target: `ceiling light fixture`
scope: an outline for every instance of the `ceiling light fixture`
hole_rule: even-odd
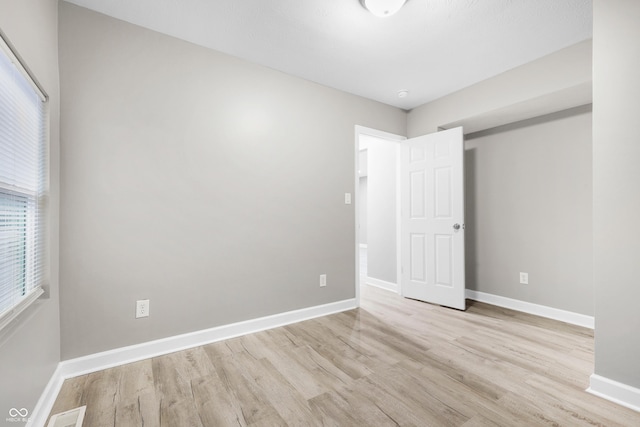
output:
[[[374,15],[380,17],[387,17],[392,15],[399,11],[402,7],[405,4],[406,0],[360,0],[362,5],[369,11]]]

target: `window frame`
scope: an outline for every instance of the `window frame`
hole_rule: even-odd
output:
[[[24,245],[25,259],[25,267],[24,278],[21,282],[23,289],[23,295],[10,306],[0,313],[0,332],[10,324],[26,309],[43,295],[48,284],[48,270],[47,266],[48,250],[46,231],[49,215],[48,203],[49,183],[49,147],[50,141],[49,134],[50,130],[49,113],[49,96],[27,66],[7,37],[0,28],[0,55],[5,56],[18,72],[31,87],[42,104],[38,124],[38,132],[42,132],[42,136],[39,140],[37,162],[38,174],[35,192],[13,188],[9,185],[0,185],[0,193],[4,194],[6,199],[14,198],[19,199],[24,199],[25,207],[25,241]],[[40,280],[36,281],[33,275],[40,273]],[[29,221],[37,222],[36,226],[27,225]],[[27,286],[32,283],[36,283],[28,289]],[[40,251],[34,246],[41,246]],[[35,255],[39,259],[32,259]]]

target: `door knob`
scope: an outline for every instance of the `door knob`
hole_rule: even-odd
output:
[[[461,228],[464,229],[464,225],[461,226],[461,225],[457,223],[453,225],[454,230],[457,231],[461,229]]]

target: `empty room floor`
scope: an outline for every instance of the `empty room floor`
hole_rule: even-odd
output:
[[[471,301],[465,313],[403,298],[384,290],[363,285],[361,308],[166,355],[66,380],[51,413],[56,413],[87,404],[84,426],[314,426],[489,426],[635,426],[640,425],[640,414],[585,392],[593,366],[593,332],[587,329]]]

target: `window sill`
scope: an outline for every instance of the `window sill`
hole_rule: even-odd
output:
[[[24,297],[16,306],[1,315],[0,316],[0,332],[13,321],[17,317],[40,297],[44,292],[42,288],[43,287],[39,287]]]

